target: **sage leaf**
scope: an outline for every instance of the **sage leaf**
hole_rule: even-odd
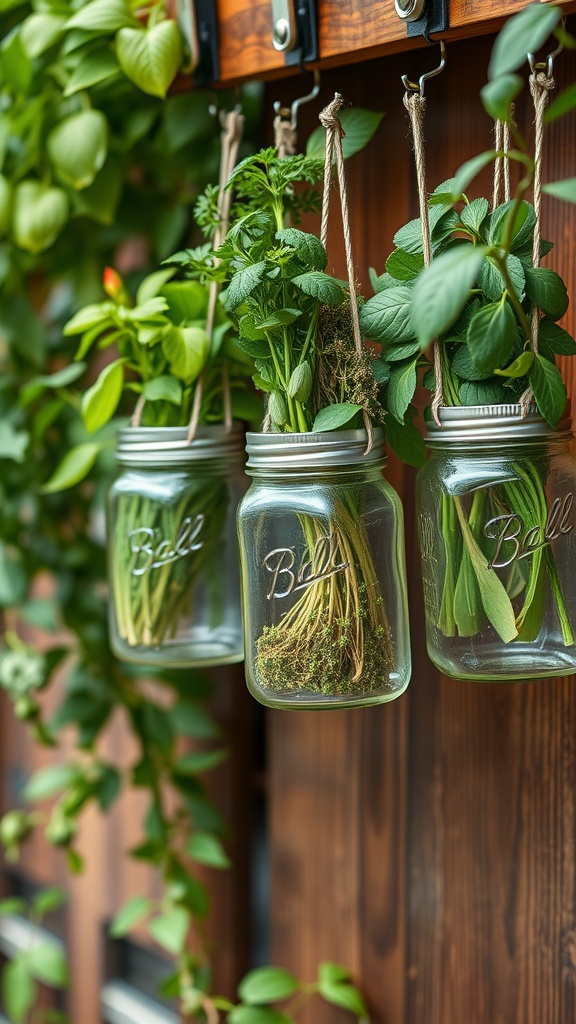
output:
[[[58,763],[37,770],[26,784],[22,795],[29,804],[54,796],[66,789],[78,780],[78,769],[74,764]]]
[[[278,1001],[287,997],[299,990],[300,985],[297,979],[288,971],[277,967],[260,967],[252,970],[245,975],[238,987],[238,994],[244,1003],[253,1004],[260,1004]]]
[[[368,1011],[365,1003],[360,993],[356,988],[349,984],[335,982],[325,979],[320,979],[318,986],[319,994],[328,1002],[349,1011],[359,1017],[365,1019],[368,1017]]]
[[[388,416],[386,420],[386,436],[388,444],[399,458],[405,463],[420,468],[426,463],[426,447],[422,436],[414,425],[412,421],[417,411],[414,406],[410,405],[405,413],[403,421],[401,425],[394,416]]]
[[[342,110],[339,116],[344,132],[342,142],[343,154],[346,159],[363,149],[374,135],[384,115],[383,112],[375,112],[356,107]],[[318,127],[311,133],[306,146],[306,155],[315,159],[325,160],[325,131],[324,127]]]
[[[89,442],[74,447],[68,451],[50,478],[41,489],[43,493],[54,493],[74,486],[86,477],[92,468],[103,445],[99,443]]]
[[[350,422],[363,407],[360,405],[349,403],[338,403],[326,407],[318,412],[312,427],[313,432],[329,431],[338,429],[344,426]]]
[[[567,401],[567,391],[558,368],[547,359],[539,354],[536,354],[529,373],[529,380],[538,409],[551,427],[555,427],[563,412]]]
[[[469,324],[467,337],[469,354],[473,363],[481,370],[492,370],[497,366],[503,365],[510,357],[515,342],[517,327],[515,315],[508,301],[499,300],[482,306],[474,316]]]
[[[399,362],[415,354],[420,352],[420,347],[417,341],[412,342],[397,344],[387,347],[383,353],[383,357],[388,363]]]
[[[163,400],[179,406],[182,401],[182,382],[170,375],[163,375],[145,382],[143,386],[143,393],[146,401],[156,401]]]
[[[561,277],[554,271],[548,268],[537,267],[535,268],[526,268],[526,293],[530,299],[543,313],[554,321],[558,320],[566,313],[569,303],[566,287]]]
[[[461,222],[477,234],[479,234],[483,222],[490,211],[490,207],[488,201],[483,198],[478,198],[473,200],[467,205],[465,205],[460,215]]]
[[[539,348],[544,355],[551,353],[555,353],[561,355],[576,355],[576,342],[573,337],[556,323],[543,317],[539,322],[538,335],[538,342]]]
[[[113,326],[112,314],[117,310],[114,302],[107,300],[101,303],[87,305],[80,310],[64,325],[63,333],[66,337],[78,334],[97,326],[101,326],[102,330],[108,325]]]
[[[421,274],[415,284],[412,305],[412,320],[416,335],[422,349],[427,348],[431,341],[443,334],[456,320],[469,297],[470,290],[475,282],[487,249],[480,245],[458,245],[437,257]]]
[[[99,169],[103,166],[107,153],[107,138],[108,130],[106,117],[98,110],[85,110],[64,119],[50,133],[47,140],[47,149],[52,164],[63,182],[78,190],[84,189],[92,183]]]
[[[479,369],[472,360],[467,343],[458,346],[452,360],[452,369],[455,374],[466,381],[481,381],[486,380],[494,374],[491,368],[484,370]]]
[[[125,903],[115,916],[108,930],[110,935],[114,938],[120,938],[127,934],[145,919],[151,911],[153,904],[148,898],[141,896],[136,896]]]
[[[470,159],[459,167],[454,178],[453,193],[452,197],[454,201],[459,200],[463,195],[467,187],[482,170],[495,159],[497,154],[495,150],[489,150]]]
[[[499,383],[492,380],[484,381],[463,381],[460,385],[458,391],[459,400],[463,405],[470,406],[475,405],[496,404],[508,401],[510,400],[510,393]]]
[[[308,295],[317,299],[325,305],[338,305],[342,303],[344,299],[344,293],[341,285],[330,276],[320,271],[312,271],[299,275],[292,279],[292,284]]]
[[[186,384],[190,384],[197,379],[205,364],[209,353],[209,338],[204,329],[197,327],[174,327],[162,338],[162,348],[169,362],[171,373]]]
[[[124,367],[125,359],[118,359],[111,363],[102,371],[94,384],[83,395],[81,406],[82,415],[85,426],[89,433],[94,433],[107,423],[117,409],[122,393],[124,382]]]
[[[237,308],[251,293],[256,287],[261,280],[266,269],[266,262],[263,260],[248,266],[236,272],[232,278],[223,300],[226,309],[233,310]]]
[[[386,273],[378,276],[375,270],[371,267],[369,270],[369,279],[374,292],[378,293],[388,288],[396,286],[397,282],[390,274]]]
[[[376,358],[372,360],[371,365],[372,370],[375,381],[380,385],[386,384],[390,377],[390,366],[383,358]]]
[[[496,38],[492,51],[488,72],[489,79],[493,80],[504,74],[515,70],[526,62],[526,53],[534,53],[543,45],[558,23],[561,16],[560,10],[547,4],[532,3],[508,20]]]
[[[501,297],[506,287],[504,279],[500,270],[493,258],[488,257],[482,265],[479,280],[480,287],[488,299],[496,300]],[[525,273],[520,259],[509,253],[506,257],[506,264],[508,272],[518,298],[522,301],[525,291]]]
[[[30,1009],[36,1000],[36,986],[26,962],[22,959],[18,958],[7,962],[4,967],[2,975],[2,988],[5,1010],[13,1024],[23,1024],[27,1017]]]
[[[183,58],[183,53],[180,30],[176,22],[171,20],[164,20],[148,29],[130,28],[121,28],[116,37],[116,51],[119,63],[126,76],[145,93],[164,98],[177,73]]]
[[[173,955],[178,955],[184,951],[190,920],[190,916],[187,910],[182,907],[177,906],[154,918],[149,922],[148,930],[152,938],[163,948]]]
[[[556,97],[545,112],[543,120],[547,123],[551,123],[564,115],[576,107],[576,83],[573,83]]]
[[[412,318],[412,290],[406,285],[397,285],[379,292],[368,300],[360,310],[360,324],[362,333],[371,340],[382,343],[390,342],[402,342],[412,340],[415,334]]]
[[[195,862],[219,869],[226,869],[231,866],[231,862],[225,851],[221,841],[218,836],[210,832],[198,830],[193,832],[186,844],[186,852]]]
[[[14,194],[13,217],[13,234],[16,245],[36,255],[52,245],[68,220],[69,210],[68,198],[62,189],[55,187],[47,187],[38,181],[26,180],[16,186]]]
[[[480,94],[485,110],[493,119],[508,122],[511,117],[511,105],[523,88],[523,80],[518,74],[506,73],[487,83],[481,90]]]
[[[390,414],[403,424],[405,415],[415,393],[417,380],[416,370],[417,358],[410,361],[393,367],[392,366],[387,391],[387,407]]]
[[[504,643],[509,643],[517,636],[514,611],[506,590],[493,568],[489,568],[485,556],[476,542],[466,518],[459,497],[453,497],[464,543],[469,555],[471,564],[476,578],[485,614],[499,636]]]
[[[556,198],[576,204],[576,177],[549,183],[543,186],[543,191]]]
[[[319,239],[314,235],[295,228],[286,228],[277,232],[275,237],[280,241],[293,247],[298,257],[302,262],[316,270],[323,271],[327,264],[327,256],[324,247]]]
[[[65,952],[56,939],[35,945],[27,951],[26,962],[31,974],[38,980],[48,985],[52,988],[64,988],[68,983],[68,970]]]
[[[410,253],[400,249],[396,249],[391,253],[386,262],[386,271],[394,279],[400,281],[409,281],[416,278],[424,266],[423,255],[416,253]]]

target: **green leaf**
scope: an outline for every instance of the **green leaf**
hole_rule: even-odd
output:
[[[162,270],[156,271],[146,276],[139,285],[136,295],[136,306],[143,306],[151,299],[156,298],[175,273],[175,268],[171,267]],[[204,294],[204,289],[196,282],[189,282],[192,286],[191,291],[195,298],[193,310],[190,319],[197,319],[204,310],[205,302],[198,302],[196,298],[196,290],[197,286]],[[172,312],[172,306],[170,300],[170,292],[167,296],[163,293],[169,308]],[[188,315],[187,308],[181,319],[185,319]],[[180,284],[186,286],[185,282],[173,282],[173,284]]]
[[[482,264],[479,280],[479,285],[487,298],[493,300],[500,299],[505,289],[505,281],[499,268],[492,258],[488,257]],[[521,261],[514,255],[508,254],[506,258],[506,264],[509,275],[517,295],[522,301],[525,291],[525,274]]]
[[[338,305],[342,303],[344,299],[344,293],[341,285],[330,276],[320,271],[312,271],[299,275],[292,279],[292,284],[306,294],[311,296],[326,305]]]
[[[348,968],[333,962],[325,961],[319,964],[318,973],[318,980],[327,983],[336,983],[350,980],[350,972]]]
[[[491,369],[485,370],[478,369],[471,359],[469,349],[467,344],[461,344],[458,347],[452,359],[452,371],[459,377],[467,381],[480,381],[485,380],[492,376],[493,374]]]
[[[576,203],[576,177],[571,178],[545,184],[542,188],[544,192],[558,199],[574,203]]]
[[[169,710],[176,732],[182,735],[208,739],[219,738],[220,730],[216,722],[201,704],[192,704],[188,701],[179,701]]]
[[[560,20],[561,14],[559,9],[548,4],[532,3],[508,20],[495,40],[488,69],[488,78],[493,80],[504,74],[515,70],[526,62],[526,55],[537,51],[545,42]]]
[[[227,1017],[227,1024],[294,1024],[294,1019],[292,1017],[273,1009],[267,1007],[238,1005],[231,1010]]]
[[[168,375],[164,375],[153,379],[144,383],[143,390],[144,397],[148,401],[168,401],[178,406],[182,403],[182,385],[180,381],[174,377]]]
[[[392,366],[386,396],[386,406],[391,415],[400,423],[404,424],[405,415],[415,393],[417,380],[416,370],[417,358],[393,367]]]
[[[416,335],[423,350],[433,341],[441,335],[455,322],[470,295],[470,291],[476,280],[487,249],[480,245],[458,245],[437,257],[422,273],[415,283],[412,305],[412,319]]]
[[[383,273],[379,277],[373,267],[369,267],[369,274],[370,282],[374,292],[378,293],[388,288],[396,286],[396,282],[394,278],[393,279],[389,273]]]
[[[220,766],[228,757],[228,752],[225,750],[210,750],[208,751],[199,751],[194,753],[184,754],[175,764],[174,769],[178,774],[189,775],[203,774]]]
[[[549,106],[544,115],[544,122],[551,123],[564,115],[576,107],[576,83],[572,83],[569,87],[564,90]]]
[[[98,325],[102,326],[102,330],[108,325],[112,326],[113,322],[111,316],[116,310],[115,304],[108,300],[101,303],[88,305],[80,310],[64,325],[63,332],[64,336],[72,336],[83,332]]]
[[[66,387],[82,376],[86,369],[86,364],[82,362],[76,362],[50,374],[37,376],[31,380],[27,386],[38,385],[44,387],[57,388]]]
[[[174,327],[162,338],[162,348],[169,362],[171,373],[186,384],[190,384],[197,379],[205,364],[209,353],[209,338],[204,329],[196,327]]]
[[[72,73],[64,92],[64,96],[70,96],[102,82],[120,73],[121,69],[115,54],[107,47],[103,47],[88,51],[82,58]]]
[[[395,344],[387,347],[382,354],[382,358],[389,363],[398,362],[408,358],[420,351],[420,347],[418,341],[413,341],[403,344]]]
[[[371,367],[375,381],[380,385],[383,385],[387,383],[390,377],[390,365],[382,358],[374,358],[371,363]]]
[[[350,108],[341,111],[339,115],[340,121],[344,130],[343,145],[343,153],[345,160],[363,149],[374,135],[384,115],[383,112],[374,112],[361,108]],[[309,137],[306,147],[306,155],[311,158],[325,160],[325,131],[324,127],[317,127]]]
[[[231,866],[231,862],[224,849],[221,841],[215,834],[205,831],[194,831],[186,844],[186,853],[194,860],[199,863],[218,869],[226,869]]]
[[[474,405],[497,404],[503,402],[510,401],[510,392],[505,389],[501,384],[489,380],[487,381],[463,381],[459,387],[458,394],[461,404],[469,406]]]
[[[0,52],[0,77],[16,94],[25,95],[31,86],[33,68],[32,63],[24,48],[20,32],[15,30],[3,42]]]
[[[260,282],[266,270],[266,261],[260,261],[234,273],[225,296],[224,303],[226,309],[233,310],[237,308],[252,292]]]
[[[340,1007],[354,1014],[358,1017],[364,1018],[368,1018],[368,1011],[365,1003],[359,991],[351,985],[327,980],[320,980],[318,989],[319,993],[327,1002]]]
[[[538,333],[539,347],[544,355],[548,353],[554,353],[571,356],[576,354],[576,342],[571,335],[557,324],[547,319],[543,318],[539,323]]]
[[[534,355],[533,351],[524,351],[521,355],[514,360],[509,366],[504,369],[495,369],[494,373],[501,376],[513,379],[523,377],[527,375],[533,363]]]
[[[540,354],[536,354],[529,375],[529,381],[539,410],[550,426],[555,427],[565,408],[567,399],[567,391],[557,367]]]
[[[11,897],[0,901],[0,916],[13,915],[17,915],[21,916],[25,914],[27,909],[27,905],[24,899],[16,897]]]
[[[171,20],[164,20],[146,30],[134,28],[121,28],[116,37],[116,51],[119,63],[126,76],[138,86],[144,93],[164,98],[182,63],[183,53],[180,31],[176,22]]]
[[[25,180],[16,186],[14,194],[13,219],[13,234],[16,245],[36,255],[51,246],[62,230],[68,219],[69,209],[68,198],[62,189],[55,187],[48,187],[35,180]]]
[[[492,163],[497,154],[495,150],[489,150],[470,159],[459,167],[454,178],[453,195],[454,200],[460,198],[465,192],[468,186],[472,181],[488,164]]]
[[[462,552],[453,601],[453,613],[459,636],[464,637],[471,637],[480,632],[482,625],[482,618],[481,614],[482,602],[478,583],[467,547],[464,545]]]
[[[12,1024],[24,1024],[29,1011],[36,999],[36,986],[29,970],[26,961],[20,957],[10,961],[4,966],[2,976],[2,987],[5,1010]]]
[[[412,321],[412,291],[407,285],[399,285],[387,288],[369,299],[360,310],[360,324],[363,335],[370,339],[381,343],[410,341],[414,338],[415,332]]]
[[[28,56],[33,59],[38,57],[52,46],[62,35],[67,20],[66,16],[46,11],[41,11],[29,15],[21,24],[21,38],[22,44]]]
[[[0,540],[0,608],[8,608],[21,603],[25,598],[28,585],[27,575],[22,565],[21,552],[12,549]]]
[[[534,207],[523,199],[519,204],[514,200],[509,200],[496,208],[489,218],[487,237],[490,244],[498,246],[502,245],[509,230],[509,219],[512,215],[514,220],[511,232],[512,248],[522,247],[529,240],[531,250],[535,217]]]
[[[0,239],[8,233],[11,221],[12,213],[13,192],[12,185],[4,175],[0,174]]]
[[[504,643],[510,643],[517,634],[514,611],[504,586],[493,569],[488,567],[486,557],[478,546],[463,512],[460,499],[454,496],[454,501],[464,541],[478,585],[483,606],[487,617]]]
[[[156,942],[174,956],[181,954],[184,950],[190,922],[190,916],[187,910],[182,907],[174,907],[165,913],[152,919],[149,923],[148,928],[150,935]]]
[[[327,263],[327,256],[324,247],[319,239],[314,235],[295,228],[286,228],[277,232],[275,237],[282,242],[291,246],[296,250],[296,254],[301,261],[308,265],[313,269],[323,271]]]
[[[74,486],[86,477],[92,468],[100,451],[104,446],[100,443],[84,443],[71,449],[66,454],[53,474],[40,490],[44,493],[54,493]]]
[[[569,303],[566,287],[561,277],[554,271],[548,268],[538,267],[536,268],[526,268],[526,293],[532,302],[547,316],[555,321],[559,319],[566,313]]]
[[[84,110],[61,121],[50,133],[47,140],[47,150],[51,161],[60,179],[66,184],[77,190],[84,189],[90,185],[106,159],[108,128],[106,117],[98,110]]]
[[[197,281],[171,281],[164,284],[160,290],[168,305],[168,313],[173,322],[177,324],[184,324],[190,321],[195,321],[206,318],[208,299],[207,289]],[[141,288],[150,280],[156,278],[154,273],[142,283]]]
[[[481,97],[485,110],[494,120],[509,121],[511,117],[511,105],[522,89],[524,84],[523,80],[518,74],[506,73],[487,83],[481,90]]]
[[[82,417],[86,428],[89,433],[94,433],[106,424],[116,411],[122,394],[124,383],[124,369],[125,359],[117,359],[111,363],[102,371],[94,384],[85,393],[82,399],[81,408]]]
[[[403,462],[421,468],[426,462],[426,447],[421,434],[414,425],[412,421],[417,412],[414,406],[409,406],[404,416],[402,425],[393,415],[386,418],[386,437],[389,445],[395,453]]]
[[[0,460],[5,459],[20,463],[25,462],[26,452],[30,439],[29,433],[24,431],[17,431],[8,420],[0,420]]]
[[[35,914],[43,917],[47,914],[61,908],[68,902],[68,893],[64,889],[57,887],[50,887],[40,891],[34,898],[33,905]]]
[[[114,938],[119,938],[127,934],[147,917],[151,911],[153,906],[152,901],[145,897],[141,896],[136,896],[126,902],[120,910],[115,916],[109,928],[109,934]]]
[[[461,210],[460,218],[463,224],[478,234],[483,222],[490,210],[489,201],[481,197],[473,200]]]
[[[467,335],[468,347],[471,359],[478,369],[483,371],[502,366],[510,357],[516,337],[517,323],[513,310],[507,300],[499,301],[482,306],[474,316],[470,322]]]
[[[27,783],[23,791],[23,798],[30,803],[42,800],[52,796],[64,790],[78,779],[78,769],[74,764],[58,763],[41,769],[34,774]]]
[[[33,977],[53,988],[63,988],[67,986],[69,979],[66,958],[64,950],[56,940],[49,942],[44,942],[31,948],[26,954],[26,963]]]
[[[87,4],[83,5],[72,17],[67,24],[67,29],[80,29],[110,33],[135,23],[124,0],[92,0]]]
[[[393,279],[401,281],[409,281],[415,279],[423,268],[424,265],[423,256],[417,253],[410,253],[400,249],[396,249],[391,253],[386,262],[386,271]]]
[[[254,969],[245,975],[238,988],[238,994],[244,1003],[253,1004],[260,1004],[278,1001],[287,997],[300,989],[299,981],[289,972],[281,968],[267,966]]]
[[[109,225],[114,223],[124,184],[124,168],[120,160],[108,157],[104,165],[98,173],[91,185],[77,193],[73,198],[75,214],[86,216],[100,224]]]
[[[337,430],[350,422],[363,407],[360,405],[349,403],[337,403],[326,407],[318,412],[312,427],[312,432],[317,432]]]

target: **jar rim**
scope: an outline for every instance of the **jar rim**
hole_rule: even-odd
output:
[[[357,430],[290,433],[246,432],[247,469],[278,469],[293,471],[310,468],[328,469],[333,467],[368,464],[372,466],[385,463],[385,435],[382,428],[375,428],[373,447],[366,453],[368,435],[366,429]]]
[[[556,427],[551,427],[541,414],[535,403],[531,403],[525,412],[519,403],[466,406],[443,406],[438,410],[439,424],[430,418],[427,422],[427,443],[432,447],[437,444],[464,441],[468,442],[481,441],[515,441],[521,443],[536,438],[570,438],[571,432],[570,406],[568,402],[561,418]]]
[[[205,460],[228,458],[241,455],[243,451],[244,425],[239,421],[234,421],[229,429],[225,424],[203,425],[198,427],[192,442],[187,439],[188,427],[127,427],[119,430],[117,437],[116,459],[120,465],[183,465]]]

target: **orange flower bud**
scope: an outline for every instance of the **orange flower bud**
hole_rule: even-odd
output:
[[[109,297],[116,300],[120,297],[124,289],[124,284],[122,279],[118,273],[111,267],[105,267],[103,274],[103,286],[104,290]]]

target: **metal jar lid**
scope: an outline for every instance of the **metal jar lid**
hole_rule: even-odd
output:
[[[366,455],[367,434],[364,429],[341,431],[294,433],[246,433],[246,450],[248,454],[247,470],[258,469],[297,471],[313,468],[327,469],[334,467],[385,464],[385,441],[383,429],[377,428],[374,432],[374,444]]]
[[[526,414],[522,416],[522,407],[518,404],[494,404],[489,405],[442,407],[439,411],[440,426],[431,418],[427,423],[427,440],[431,447],[442,443],[487,441],[494,442],[524,442],[535,438],[570,437],[572,432],[569,405],[556,428],[552,428],[541,415],[534,403],[530,405]]]
[[[187,427],[131,427],[119,431],[116,452],[117,462],[121,465],[174,466],[186,465],[201,461],[231,459],[239,460],[243,456],[244,428],[240,422],[234,422],[229,430],[223,425],[199,426],[192,442],[187,441]]]

